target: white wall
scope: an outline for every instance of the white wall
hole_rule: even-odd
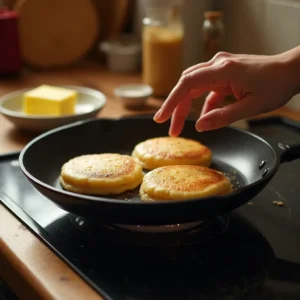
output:
[[[183,0],[182,14],[182,18],[184,23],[185,28],[184,49],[184,69],[192,65],[199,63],[202,57],[202,41],[203,43],[202,34],[202,28],[204,20],[204,12],[210,8],[211,0]]]
[[[279,53],[294,47],[300,44],[300,0],[224,0],[224,4],[226,31],[226,47],[228,51],[239,53],[272,54]]]
[[[235,53],[264,54],[274,54],[283,52],[292,48],[300,44],[300,0],[224,0],[224,4],[226,31],[226,50]],[[300,94],[297,94],[286,106],[294,110],[300,111]]]

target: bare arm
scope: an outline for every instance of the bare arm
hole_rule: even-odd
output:
[[[280,107],[287,103],[293,96],[300,92],[300,46],[280,54],[267,56],[261,55],[232,54],[223,52],[219,53],[210,61],[196,65],[184,71],[179,81],[163,104],[161,108],[155,115],[154,120],[159,123],[165,122],[172,117],[171,127],[169,132],[171,136],[176,136],[180,134],[191,106],[191,101],[206,92],[210,92],[205,101],[202,113],[196,124],[196,129],[199,131],[211,130],[219,128],[241,119],[255,116],[262,113],[271,111]],[[220,106],[227,95],[233,95],[238,101],[233,104],[221,108]]]

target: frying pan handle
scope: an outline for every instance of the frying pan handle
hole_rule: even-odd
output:
[[[295,160],[300,158],[300,144],[290,145],[279,143],[278,146],[281,151],[280,160],[281,163],[288,162]]]

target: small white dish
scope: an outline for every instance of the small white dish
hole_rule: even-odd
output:
[[[153,89],[149,85],[143,84],[123,84],[125,85],[118,86],[114,91],[115,96],[121,101],[124,107],[131,109],[136,109],[145,106],[148,99],[152,94],[153,93]]]
[[[22,105],[24,92],[33,89],[33,87],[11,92],[0,97],[0,113],[3,115],[17,127],[21,129],[39,132],[46,131],[63,125],[95,117],[106,104],[106,96],[99,91],[85,87],[73,86],[61,86],[76,90],[78,93],[78,100],[75,109],[76,110],[75,114],[62,116],[29,115],[23,112],[23,109]]]

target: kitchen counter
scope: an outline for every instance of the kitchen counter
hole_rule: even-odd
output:
[[[3,206],[0,203],[0,275],[17,295],[22,299],[101,299],[101,297],[70,268]],[[85,63],[84,65],[45,72],[31,71],[25,70],[19,78],[1,80],[0,89],[0,95],[21,88],[35,86],[45,83],[54,85],[67,84],[84,86],[100,90],[107,96],[107,104],[100,113],[98,117],[118,117],[128,115],[146,113],[154,113],[163,101],[159,99],[150,99],[148,108],[138,111],[131,111],[123,108],[113,96],[113,88],[120,84],[136,82],[140,82],[140,75],[120,75],[108,72],[105,68],[93,63]],[[19,131],[6,119],[0,116],[0,154],[19,151],[37,134]],[[300,113],[293,112],[284,107],[267,115],[281,115],[295,119],[300,121]]]

